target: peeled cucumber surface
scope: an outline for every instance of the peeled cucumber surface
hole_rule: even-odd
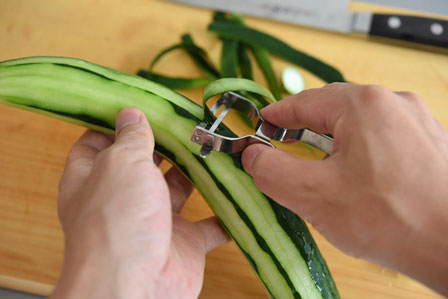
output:
[[[340,298],[327,266],[305,224],[298,216],[277,204],[258,190],[252,179],[241,167],[240,154],[234,155],[213,152],[205,160],[199,157],[200,146],[190,141],[192,130],[205,117],[203,108],[181,95],[163,86],[145,79],[123,73],[78,59],[57,57],[31,57],[0,62],[0,103],[39,113],[106,133],[113,134],[116,114],[123,108],[133,106],[144,112],[151,124],[156,139],[156,151],[172,162],[189,177],[244,254],[272,297],[277,298]],[[234,81],[225,83],[225,87],[218,91],[245,90],[245,83]],[[228,128],[220,127],[217,131],[229,133]],[[252,85],[249,91],[255,90]]]

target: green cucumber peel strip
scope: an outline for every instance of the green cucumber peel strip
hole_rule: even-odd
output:
[[[259,109],[261,109],[272,103],[271,101],[265,100],[267,99],[263,96],[257,93],[241,91],[241,95],[247,98],[253,102],[257,107]]]
[[[223,78],[218,80],[214,81],[207,85],[204,91],[203,96],[204,119],[206,123],[211,124],[215,119],[214,113],[212,113],[207,105],[208,100],[217,95],[230,91],[238,92],[242,94],[253,101],[258,106],[260,103],[257,104],[257,96],[265,97],[273,102],[276,101],[274,97],[270,91],[251,80],[238,78]],[[266,106],[263,102],[261,106]]]
[[[189,177],[248,259],[273,298],[338,298],[337,290],[317,247],[302,220],[296,215],[275,203],[258,190],[249,175],[243,171],[240,161],[241,156],[213,152],[206,160],[199,157],[199,146],[190,141],[191,131],[203,118],[203,109],[188,99],[156,83],[73,58],[49,57],[32,57],[0,63],[0,103],[47,115],[113,135],[116,114],[125,107],[134,106],[146,114],[151,124],[156,139],[156,150],[179,168]],[[219,84],[209,85],[207,94],[210,98],[214,93],[244,88],[244,82],[234,82],[235,87],[224,81]],[[270,95],[250,82],[244,89],[266,95]]]
[[[226,77],[238,77],[238,75],[234,69],[238,68],[239,74],[242,78],[246,79],[253,80],[252,69],[252,64],[247,50],[248,46],[242,43],[238,43],[237,55],[238,67],[234,64],[236,64],[235,54],[235,50],[227,46],[230,50],[225,51],[226,45],[223,45],[223,49],[221,63],[231,70]],[[242,91],[241,94],[255,103],[258,108],[260,109],[270,104],[264,97],[256,93],[246,92]],[[233,14],[229,20],[223,12],[216,12],[213,18],[214,21],[230,21],[235,22],[244,26],[244,22],[240,14]],[[279,89],[271,86],[271,82],[267,81],[272,91],[274,89],[274,96],[278,101],[281,97]],[[223,43],[225,43],[230,44],[232,40],[222,38]],[[271,70],[274,77],[274,86],[275,84],[275,75],[272,70],[272,65]],[[269,56],[266,63],[270,64]],[[268,54],[265,50],[260,48],[260,51],[264,51]]]
[[[164,49],[156,55],[156,56],[152,61],[149,67],[148,71],[151,72],[159,60],[164,56],[173,51],[177,49],[185,49],[185,45],[181,44],[177,44]]]
[[[223,38],[222,41],[223,47],[222,45],[221,60],[221,74],[223,78],[235,78],[239,76],[237,72],[238,68],[238,54],[239,42],[235,40]]]
[[[148,72],[151,73],[157,63],[163,57],[173,51],[179,49],[184,49],[199,69],[208,77],[212,79],[216,79],[221,77],[219,73],[214,66],[207,54],[205,50],[195,44],[190,34],[184,34],[181,38],[181,43],[169,47],[165,49],[158,53],[151,63]]]
[[[224,93],[228,91],[232,91],[240,93],[254,102],[257,106],[259,108],[265,107],[267,102],[261,102],[258,100],[259,96],[265,101],[263,98],[264,97],[274,102],[276,101],[274,97],[271,92],[262,86],[251,80],[238,78],[223,78],[212,82],[205,87],[202,99],[202,106],[204,109],[204,119],[206,123],[210,124],[214,122],[215,118],[214,114],[210,110],[207,105],[208,100],[213,97]]]
[[[211,61],[206,52],[206,51],[201,48],[195,44],[190,34],[184,34],[182,37],[182,43],[186,48],[186,49],[198,67],[209,77],[213,79],[220,78],[221,76]]]
[[[269,52],[262,47],[253,44],[248,46],[253,54],[258,65],[261,70],[270,89],[277,101],[281,100],[282,96],[280,91],[280,87],[277,81],[273,67],[269,56]],[[233,13],[230,19],[220,18],[214,21],[220,21],[224,22],[227,21],[231,23],[237,24],[243,27],[247,27],[241,15],[237,13]]]
[[[252,63],[249,56],[247,51],[247,47],[243,44],[239,42],[238,51],[238,67],[240,76],[245,79],[253,80]]]
[[[215,21],[209,25],[209,31],[213,32],[222,37],[236,40],[253,46],[257,46],[265,49],[272,53],[309,71],[326,82],[344,82],[345,80],[342,74],[338,70],[327,64],[303,52],[296,50],[284,42],[270,35],[251,28],[242,26],[233,22],[228,22],[220,20],[222,21]]]
[[[195,88],[199,87],[204,86],[212,82],[212,80],[207,78],[192,78],[170,77],[150,72],[145,71],[141,70],[137,73],[138,76],[154,81],[172,89],[182,89]]]
[[[273,102],[277,101],[276,100],[270,91],[251,80],[240,78],[223,78],[214,81],[208,85],[206,87],[203,94],[203,103],[205,104],[206,101],[212,97],[225,92],[230,91],[243,91],[252,92],[258,94],[267,98]]]
[[[184,34],[182,37],[182,43],[178,44],[169,47],[158,53],[151,63],[148,71],[140,69],[136,75],[161,84],[169,88],[176,89],[184,89],[200,87],[210,83],[212,80],[220,77],[220,75],[211,62],[206,52],[195,44],[192,38],[189,34]],[[152,71],[158,61],[167,54],[178,49],[184,49],[199,69],[210,78],[191,78],[175,77],[158,74]]]
[[[254,56],[257,63],[263,74],[268,85],[276,100],[281,100],[282,96],[281,94],[279,85],[277,81],[276,77],[269,55],[268,51],[258,46],[250,46],[250,48]]]

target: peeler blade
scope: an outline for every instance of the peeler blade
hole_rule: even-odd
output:
[[[195,143],[201,145],[200,156],[205,158],[213,151],[231,154],[242,152],[248,146],[255,143],[260,143],[275,147],[270,141],[274,140],[282,142],[292,140],[297,140],[305,143],[323,151],[328,154],[331,154],[333,146],[333,139],[330,137],[305,128],[301,129],[296,129],[280,128],[264,120],[261,115],[259,110],[255,104],[248,99],[235,92],[227,92],[222,94],[218,100],[209,111],[213,116],[214,120],[211,126],[203,122],[196,126],[192,133],[191,140]],[[255,131],[255,135],[248,135],[240,137],[229,137],[214,133],[230,110],[230,109],[234,109],[246,116],[254,126]],[[215,115],[221,106],[225,107],[216,117]]]

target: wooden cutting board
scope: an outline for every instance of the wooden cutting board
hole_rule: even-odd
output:
[[[151,0],[100,0],[50,1],[2,0],[0,4],[0,60],[35,55],[52,55],[77,57],[133,74],[138,68],[145,67],[159,50],[177,42],[182,33],[190,32],[201,46],[209,50],[214,61],[219,61],[220,42],[205,30],[211,16],[211,11]],[[57,219],[56,204],[58,181],[63,169],[66,153],[84,129],[42,116],[0,105],[0,286],[42,294],[49,294],[59,275],[63,253],[63,236]],[[424,99],[435,116],[444,126],[448,128],[448,57],[440,54],[372,42],[361,36],[340,35],[252,18],[248,18],[249,24],[283,39],[291,44],[328,62],[340,69],[351,82],[380,84],[395,90],[412,90]],[[329,265],[343,298],[440,298],[437,294],[403,275],[373,264],[344,255],[316,233],[312,231]],[[231,243],[210,253],[207,260],[205,280],[201,298],[266,298],[263,288],[234,244]],[[174,53],[159,63],[157,70],[168,74],[190,76],[200,75],[184,54]],[[184,217],[195,220],[208,216],[211,212],[198,193],[194,193],[183,211]],[[324,83],[304,72],[308,87],[319,87]],[[275,69],[278,75],[288,64],[275,58]],[[184,94],[193,99],[200,100],[200,90],[190,90]],[[256,79],[262,82],[261,75],[257,72]]]

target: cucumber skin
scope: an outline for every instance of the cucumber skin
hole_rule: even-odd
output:
[[[321,298],[338,298],[339,296],[330,273],[318,249],[305,224],[299,217],[288,210],[280,206],[270,199],[266,198],[275,214],[276,220],[282,227],[299,252],[307,266],[312,280]],[[0,99],[4,103],[15,106],[10,97],[1,93],[5,85],[1,80],[9,76],[2,77],[2,71],[10,67],[34,64],[54,64],[90,73],[100,77],[105,77],[104,75],[91,70],[72,65],[72,61],[79,62],[79,60],[64,58],[48,58],[31,58],[0,63]],[[96,115],[73,115],[67,111],[44,109],[42,113],[58,114],[53,116],[75,123],[109,133],[113,132],[114,126],[114,117],[109,116],[107,121]],[[244,222],[251,225],[251,230],[255,237],[257,244],[263,251],[268,253],[278,270],[284,278],[291,292],[289,297],[300,298],[298,291],[294,286],[285,270],[262,236],[257,231],[257,223],[254,227],[249,218]],[[198,124],[200,115],[194,103],[183,102],[188,100],[177,94],[176,103],[171,103],[169,99],[175,97],[164,89],[162,93],[166,98],[156,96],[171,104],[176,115],[191,120]],[[178,158],[176,154],[157,142],[156,134],[156,150],[174,163],[193,181],[214,210],[213,199],[203,191],[200,184]],[[229,223],[220,215],[219,211],[215,211],[218,217],[246,256],[262,280],[271,296],[281,298],[280,293],[268,286],[259,272],[256,258],[254,261],[252,253],[247,251],[242,242],[241,238],[234,236],[235,232],[229,227]],[[227,189],[215,175],[215,171],[198,156],[198,147],[190,146],[190,151],[199,164],[209,173],[220,190],[234,206],[238,210],[239,206]],[[242,170],[239,154],[231,156],[235,169]],[[218,133],[227,135],[231,134],[226,128],[220,127]],[[42,109],[39,107],[27,107],[23,105],[19,108]],[[246,215],[244,211],[240,209],[239,216],[241,217]],[[124,82],[115,78],[120,84],[129,84],[129,82]],[[84,61],[80,64],[90,64]],[[127,78],[132,76],[122,74]],[[92,65],[97,68],[100,66]],[[113,72],[117,71],[107,70]]]

